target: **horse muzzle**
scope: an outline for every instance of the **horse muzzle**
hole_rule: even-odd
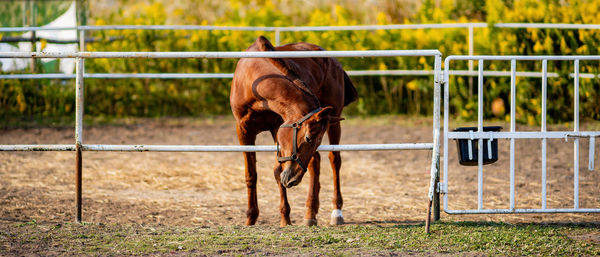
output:
[[[281,173],[281,176],[280,181],[283,186],[287,188],[290,188],[297,185],[301,182],[301,174],[297,174],[294,176],[292,176],[292,172],[291,169],[288,168]]]

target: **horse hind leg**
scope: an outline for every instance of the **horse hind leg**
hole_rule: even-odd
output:
[[[259,215],[259,210],[257,200],[257,187],[256,154],[253,152],[244,152],[245,168],[245,179],[247,188],[248,200],[248,208],[246,212],[247,218],[245,224],[247,226],[254,225]],[[237,130],[238,138],[241,145],[255,145],[256,134],[249,132],[244,128],[238,125]]]
[[[339,225],[344,224],[344,220],[342,212],[343,200],[340,187],[340,170],[342,162],[339,150],[334,152],[330,152],[328,157],[333,171],[333,183],[334,187],[333,196],[333,206],[334,210],[332,211],[331,216],[330,225]],[[329,141],[331,145],[339,144],[341,135],[341,128],[339,123],[331,125],[328,130],[328,135]]]
[[[305,225],[310,226],[316,226],[318,222],[317,221],[316,216],[318,212],[319,206],[319,201],[320,183],[319,179],[320,173],[320,154],[316,151],[309,163],[308,168],[310,175],[310,179],[307,200],[306,205],[307,209],[305,217]]]

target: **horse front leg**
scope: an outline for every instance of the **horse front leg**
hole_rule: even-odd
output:
[[[344,224],[344,220],[342,212],[343,200],[340,187],[340,171],[342,162],[340,152],[336,151],[337,152],[330,152],[328,157],[333,171],[333,183],[334,187],[333,196],[333,206],[334,210],[332,211],[330,223],[332,225],[339,225]],[[331,145],[335,145],[339,144],[341,136],[341,128],[339,123],[331,124],[328,130],[328,135],[329,141]]]
[[[307,200],[306,205],[307,209],[305,217],[305,225],[310,226],[316,226],[318,222],[317,221],[316,216],[318,212],[319,206],[319,199],[320,183],[319,179],[320,171],[320,154],[316,151],[309,163],[308,168],[310,175],[310,179]]]
[[[256,156],[255,152],[244,152],[245,168],[245,180],[247,188],[248,200],[248,208],[246,212],[247,219],[245,225],[247,226],[254,225],[259,215],[259,210],[257,200],[257,186]],[[255,145],[256,134],[249,132],[242,127],[238,126],[237,129],[238,138],[241,145]]]
[[[281,217],[280,224],[281,227],[284,227],[288,225],[291,225],[290,214],[291,209],[288,202],[286,188],[281,184],[281,180],[280,175],[282,171],[282,167],[281,166],[278,162],[274,170],[274,176],[279,188],[280,194],[280,213]]]

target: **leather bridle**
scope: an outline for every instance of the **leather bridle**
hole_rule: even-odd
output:
[[[280,152],[278,140],[277,141],[277,159],[279,163],[290,161],[294,161],[302,168],[305,173],[307,169],[300,161],[298,156],[297,147],[297,133],[302,123],[309,119],[310,117],[319,112],[322,108],[319,107],[304,116],[296,122],[289,124],[284,124],[279,127],[282,128],[293,128],[293,152],[291,156],[284,157],[280,156]]]

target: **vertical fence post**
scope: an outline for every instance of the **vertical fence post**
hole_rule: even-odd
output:
[[[30,2],[30,26],[35,27],[37,27],[37,16],[37,9],[36,5],[35,0],[34,0]],[[31,44],[31,50],[32,52],[36,52],[37,31],[34,29],[35,30],[31,30],[31,36],[30,40]],[[36,73],[37,67],[36,69],[36,65],[37,61],[36,58],[31,58],[30,64],[30,68],[32,73]]]
[[[76,21],[79,40],[79,52],[81,52],[85,51],[85,29],[82,29],[81,26],[84,26],[86,22],[85,21],[85,5],[84,0],[79,0],[77,1],[76,2],[76,15],[77,23]],[[82,64],[81,69],[82,77],[85,71],[85,59],[81,59]]]
[[[82,143],[84,104],[84,87],[85,59],[80,57],[76,59],[76,134],[76,172],[77,216],[77,222],[82,222],[82,148],[81,150]],[[76,3],[76,16],[79,40],[79,52],[85,51],[85,30],[79,27],[85,24],[85,7],[84,0],[78,0]]]
[[[276,46],[279,46],[280,44],[280,30],[279,28],[275,28],[275,42]]]
[[[471,56],[474,54],[474,44],[473,39],[474,41],[473,34],[473,27],[471,24],[468,28],[468,55]],[[473,93],[473,76],[469,76],[468,79],[469,98],[467,99],[471,100]],[[473,72],[473,60],[468,60],[468,68],[469,72]]]
[[[541,109],[542,113],[541,120],[541,132],[547,132],[546,119],[546,113],[547,113],[546,109],[547,103],[546,104],[547,96],[547,58],[542,61],[542,98]],[[547,193],[547,164],[546,160],[547,154],[547,140],[544,136],[541,143],[542,145],[542,158],[541,162],[542,168],[542,179],[541,183],[542,189],[541,187],[542,199],[542,209],[546,209],[547,205],[547,197],[546,199]]]
[[[76,106],[75,110],[76,114],[75,129],[75,138],[76,160],[75,165],[76,199],[76,221],[81,223],[82,217],[82,148],[81,150],[82,142],[83,112],[84,112],[84,89],[83,62],[83,58],[77,56],[76,61]]]
[[[85,30],[81,29],[78,28],[79,32],[79,52],[85,51]]]
[[[434,222],[440,220],[440,199],[439,197],[440,191],[438,187],[439,180],[440,158],[440,116],[441,94],[441,86],[443,78],[441,70],[441,55],[436,55],[434,63],[434,88],[433,121],[433,138],[432,161],[430,171],[431,178],[430,183],[428,209],[426,223],[426,233],[429,233],[430,215],[431,208],[433,207]]]
[[[446,57],[445,62],[443,75],[444,93],[443,97],[444,113],[444,135],[443,133],[444,138],[443,151],[444,151],[443,166],[443,188],[444,192],[443,200],[444,210],[448,210],[448,193],[447,188],[449,176],[448,161],[449,156],[448,143],[449,121],[449,81],[450,59]]]
[[[80,29],[78,25],[79,35],[79,52],[81,52],[85,51],[85,31],[84,29]],[[83,85],[83,78],[85,71],[85,59],[83,58],[81,58],[81,68],[80,66],[81,71],[80,71],[82,78],[82,82],[81,82]]]
[[[483,68],[484,62],[482,58],[478,62],[478,93],[477,91],[478,99],[478,132],[483,132],[483,96],[484,98],[483,91]],[[483,152],[483,139],[479,137],[478,142],[478,188],[478,210],[483,209]]]
[[[511,63],[511,74],[510,97],[510,132],[515,132],[516,110],[516,60],[512,58]],[[515,138],[511,136],[510,141],[510,201],[510,210],[514,212],[515,206]]]
[[[434,144],[435,172],[435,176],[436,180],[434,185],[436,188],[433,200],[433,205],[434,221],[440,220],[440,191],[439,184],[440,178],[440,141],[441,97],[441,87],[443,84],[443,75],[441,65],[442,59],[441,55],[435,55],[434,72],[435,72],[434,79],[434,125]]]
[[[579,61],[577,58],[574,62],[574,132],[579,132],[579,68]],[[579,138],[575,138],[574,141],[574,208],[577,209],[579,208]]]

